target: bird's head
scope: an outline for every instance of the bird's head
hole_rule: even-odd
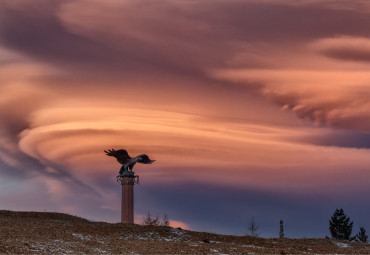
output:
[[[138,162],[140,163],[149,164],[153,164],[151,163],[155,162],[155,160],[151,160],[146,154],[141,154],[143,155],[140,155]]]

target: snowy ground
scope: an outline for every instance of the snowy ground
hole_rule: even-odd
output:
[[[0,254],[7,254],[285,254],[370,254],[370,245],[331,240],[332,239],[270,239],[222,235],[199,232],[195,232],[167,227],[152,227],[129,224],[113,224],[98,222],[92,222],[65,214],[31,212],[27,213],[0,211]]]

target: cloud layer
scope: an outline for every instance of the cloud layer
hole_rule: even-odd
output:
[[[142,185],[136,187],[136,215],[145,215],[148,210],[155,214],[167,213],[174,222],[192,229],[242,234],[246,231],[239,224],[254,216],[261,224],[261,233],[273,237],[280,217],[285,219],[291,236],[324,236],[328,217],[336,207],[344,207],[363,225],[365,220],[362,196],[368,193],[370,130],[369,78],[370,34],[367,25],[370,21],[366,1],[252,1],[226,0],[206,1],[114,1],[35,1],[31,4],[22,1],[8,0],[0,4],[0,146],[1,204],[8,209],[31,210],[54,210],[78,214],[87,218],[117,222],[119,213],[120,189],[114,178],[120,166],[111,158],[105,157],[103,150],[110,148],[126,148],[132,155],[146,153],[157,160],[154,165],[135,167],[141,177]],[[301,214],[307,224],[300,227],[296,214]],[[218,214],[210,216],[210,210]],[[313,226],[316,219],[320,224]]]

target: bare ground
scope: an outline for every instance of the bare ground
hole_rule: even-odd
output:
[[[113,224],[101,222],[91,222],[81,218],[61,213],[29,212],[0,211],[0,254],[7,254],[370,254],[370,245],[329,239],[271,239],[242,236],[221,235],[202,232],[197,232],[168,227],[154,227],[131,224]]]

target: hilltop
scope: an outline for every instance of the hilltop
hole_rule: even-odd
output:
[[[370,245],[327,239],[272,239],[243,236],[222,235],[184,230],[179,228],[144,226],[133,224],[114,224],[102,222],[91,222],[85,219],[61,213],[0,211],[0,254],[7,254],[352,254],[370,254]]]

